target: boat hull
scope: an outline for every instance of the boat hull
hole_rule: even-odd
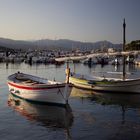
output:
[[[99,81],[93,81],[85,79],[73,77],[70,77],[70,83],[71,83],[76,87],[90,90],[99,91],[115,92],[130,93],[140,93],[140,79],[133,80],[121,81],[109,81],[105,80]]]
[[[57,82],[51,81],[46,80],[42,78],[42,79],[35,76],[24,74],[19,73],[22,75],[22,79],[21,81],[16,79],[16,74],[10,75],[8,78],[8,83],[10,94],[11,92],[14,96],[33,102],[38,102],[48,104],[66,105],[68,103],[68,99],[70,95],[71,91],[71,84]],[[35,79],[37,81],[39,79],[38,83],[33,83],[36,81],[31,82],[30,83],[26,82],[26,78],[29,78],[30,80],[30,81]],[[39,82],[43,82],[44,83],[39,83]],[[28,79],[27,81],[29,81]],[[25,81],[22,81],[23,80]]]
[[[64,94],[65,90],[65,86],[63,85],[64,86],[59,86],[55,88],[46,89],[42,89],[40,88],[41,89],[32,90],[16,87],[16,86],[10,83],[8,83],[9,89],[10,92],[14,95],[23,99],[34,102],[38,102],[52,104],[67,104],[67,100],[68,100],[66,96]]]

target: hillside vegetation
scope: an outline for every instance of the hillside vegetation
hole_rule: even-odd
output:
[[[132,41],[132,42],[126,45],[126,50],[131,50],[129,51],[136,50],[140,50],[140,40],[135,40],[137,41]]]

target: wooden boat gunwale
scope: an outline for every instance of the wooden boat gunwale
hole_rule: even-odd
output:
[[[64,87],[66,83],[57,82],[55,81],[51,81],[47,79],[42,78],[35,76],[34,76],[27,74],[19,73],[25,75],[25,77],[26,75],[26,81],[25,78],[20,80],[15,77],[17,79],[14,79],[15,74],[10,75],[8,78],[8,84],[15,87],[23,89],[34,90],[39,90],[43,89],[43,90],[45,89],[56,88],[60,87],[58,88]],[[36,80],[30,79],[31,78],[36,78],[37,79],[46,81],[47,83],[40,82]],[[14,82],[14,80],[18,80],[18,82]],[[30,80],[32,80],[32,82],[27,82]],[[28,78],[27,79],[28,75],[30,78]]]

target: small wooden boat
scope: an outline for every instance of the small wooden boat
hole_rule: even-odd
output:
[[[64,83],[54,81],[50,81],[50,80],[31,75],[18,72],[14,74],[13,74],[8,77],[8,82],[9,90],[13,95],[24,99],[33,102],[37,102],[51,104],[65,105],[68,103],[68,99],[70,95],[71,91],[71,84],[67,83],[64,82]]]
[[[136,79],[126,79],[124,80],[120,78],[121,79],[117,78],[111,78],[99,77],[95,77],[91,78],[87,77],[84,75],[77,74],[73,74],[73,75],[69,77],[69,79],[70,83],[71,83],[76,87],[84,89],[90,89],[88,90],[98,91],[113,92],[130,93],[140,93],[140,78]]]

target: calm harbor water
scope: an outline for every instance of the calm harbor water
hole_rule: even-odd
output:
[[[0,139],[3,140],[55,140],[63,140],[67,139],[78,140],[84,140],[86,139],[91,140],[95,139],[96,140],[140,140],[140,94],[121,94],[97,93],[90,91],[82,90],[74,88],[72,90],[71,96],[69,101],[69,105],[66,109],[61,107],[33,104],[27,102],[23,100],[16,99],[9,94],[8,87],[6,83],[7,76],[18,71],[24,72],[53,80],[54,79],[58,81],[64,81],[65,77],[65,65],[58,66],[52,65],[33,65],[31,66],[23,63],[21,64],[10,64],[0,63],[0,74],[1,72],[0,81]],[[82,64],[70,64],[71,70],[83,74],[92,75],[105,75],[112,71],[122,71],[122,66],[116,67],[108,65],[101,67],[100,65],[96,65],[91,67],[85,66]],[[129,76],[135,78],[140,77],[140,67],[130,66],[126,66],[127,72],[133,73]]]

